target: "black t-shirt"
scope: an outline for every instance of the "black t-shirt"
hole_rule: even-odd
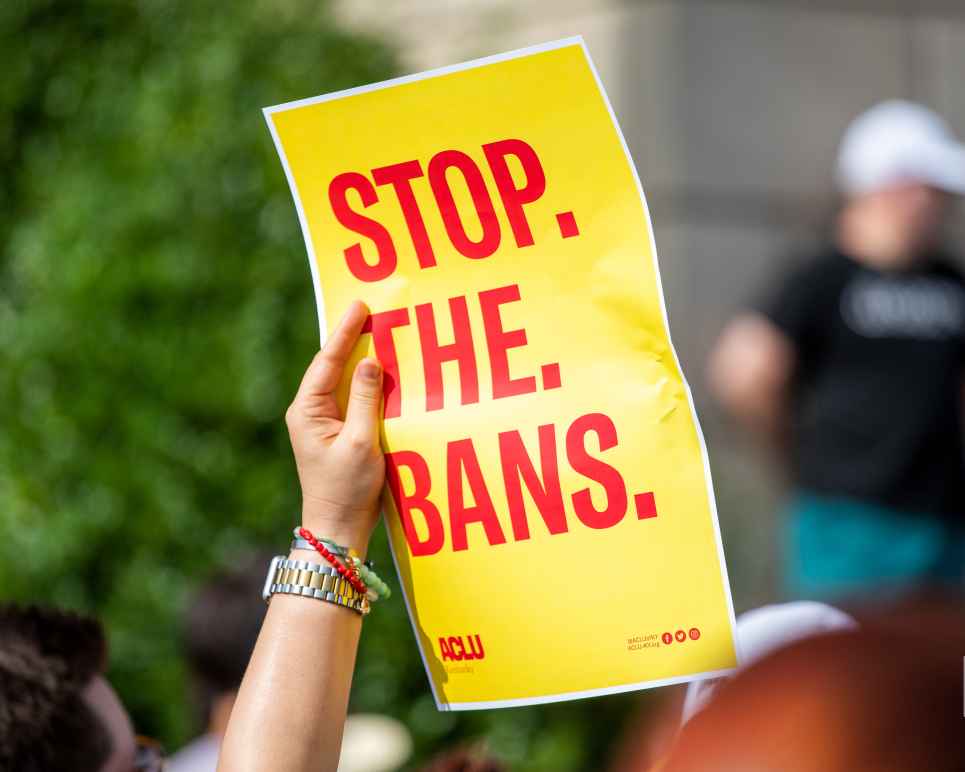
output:
[[[965,280],[950,264],[936,256],[905,272],[880,273],[838,252],[830,252],[789,277],[758,309],[793,341],[798,357],[792,400],[793,448],[797,485],[817,493],[854,497],[900,509],[965,517],[965,450],[963,446],[963,391],[965,383]]]

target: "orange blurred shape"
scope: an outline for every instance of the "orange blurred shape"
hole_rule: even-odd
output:
[[[861,621],[861,630],[827,635],[798,642],[760,661],[722,685],[710,704],[683,728],[668,757],[655,768],[663,772],[947,772],[965,770],[965,719],[963,715],[963,656],[965,652],[965,614],[959,605],[933,604]]]

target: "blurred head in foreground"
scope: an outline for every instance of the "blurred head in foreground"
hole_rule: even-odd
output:
[[[748,611],[740,615],[737,620],[736,635],[741,657],[741,667],[746,668],[777,650],[796,641],[835,631],[855,629],[857,625],[853,618],[844,612],[826,604],[810,601],[800,601],[783,604],[766,606]],[[692,682],[688,685],[682,711],[681,723],[686,723],[709,703],[718,687],[726,679],[713,679]]]
[[[124,772],[152,768],[136,766],[137,749],[131,722],[117,695],[103,675],[106,658],[106,645],[102,629],[96,621],[69,612],[31,607],[4,606],[0,610],[0,769],[21,772],[49,772],[54,769],[75,772]]]
[[[942,118],[925,107],[909,102],[894,100],[879,104],[858,117],[847,130],[841,143],[837,166],[837,181],[846,199],[839,223],[839,240],[851,254],[880,268],[902,268],[937,245],[952,195],[965,194],[965,150]]]
[[[656,768],[663,772],[852,772],[859,769],[880,772],[950,772],[965,768],[965,735],[962,731],[962,653],[965,649],[965,628],[961,608],[946,607],[890,616],[887,620],[863,621],[861,628],[836,632],[800,640],[774,652],[719,686],[711,701],[684,726],[668,759]]]
[[[797,641],[835,631],[856,629],[857,624],[853,618],[841,610],[825,604],[811,601],[800,601],[766,606],[745,612],[738,617],[735,631],[741,669],[746,668],[778,650]],[[715,694],[728,677],[690,682],[681,696],[680,690],[669,691],[663,695],[662,704],[655,710],[646,711],[630,724],[614,755],[611,772],[640,772],[666,756],[681,728],[712,702]]]

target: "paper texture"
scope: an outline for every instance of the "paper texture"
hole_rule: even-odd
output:
[[[719,675],[736,666],[733,614],[706,453],[690,396],[670,341],[651,229],[643,192],[607,99],[580,37],[264,110],[291,186],[310,257],[323,339],[352,299],[362,298],[373,313],[355,355],[375,354],[387,369],[383,437],[389,475],[383,509],[407,605],[438,707],[456,710],[520,705],[612,693]]]

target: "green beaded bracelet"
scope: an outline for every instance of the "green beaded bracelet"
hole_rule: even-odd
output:
[[[371,569],[367,566],[356,556],[349,556],[348,559],[359,572],[365,585],[376,594],[375,600],[388,599],[391,595],[391,590],[387,584]]]

